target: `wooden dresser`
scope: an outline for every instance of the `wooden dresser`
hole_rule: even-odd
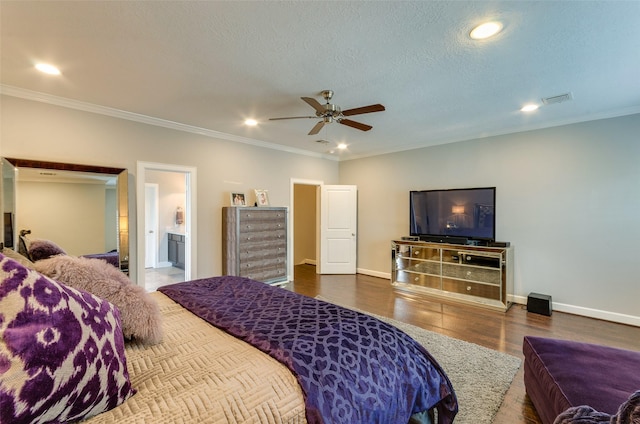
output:
[[[267,283],[278,283],[287,282],[287,208],[281,207],[223,207],[222,216],[222,236],[223,274],[246,277]]]

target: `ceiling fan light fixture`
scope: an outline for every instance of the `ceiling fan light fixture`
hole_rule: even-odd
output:
[[[498,21],[491,21],[479,25],[472,29],[469,35],[471,39],[477,40],[481,40],[489,38],[499,33],[503,28],[503,24]]]
[[[321,118],[307,135],[317,135],[325,125],[335,122],[363,131],[369,131],[372,126],[348,119],[343,118],[347,116],[357,115],[384,111],[385,107],[380,104],[374,104],[367,106],[343,110],[338,106],[329,102],[333,95],[333,90],[323,90],[321,94],[327,103],[323,105],[314,98],[310,97],[301,97],[301,99],[315,110],[315,116],[294,116],[275,118],[269,118],[269,120],[282,120],[308,118]]]

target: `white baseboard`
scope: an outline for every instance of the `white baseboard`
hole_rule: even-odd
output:
[[[368,275],[381,278],[390,280],[391,276],[391,274],[378,271],[371,270],[359,268],[357,268],[356,272],[360,274]]]
[[[172,263],[170,262],[158,262],[157,267],[155,268],[160,268],[171,267],[172,265]]]
[[[598,319],[624,324],[640,327],[640,316],[636,316],[607,311],[561,303],[552,302],[552,310]],[[392,274],[359,268],[356,271],[361,274],[368,275],[385,279],[390,280]],[[527,296],[520,296],[510,295],[509,300],[518,304],[526,305],[527,301]]]
[[[552,299],[552,310],[603,320],[640,327],[640,317],[620,313],[589,308],[569,304],[553,302]],[[509,300],[519,304],[526,305],[527,303],[527,296],[509,296]]]

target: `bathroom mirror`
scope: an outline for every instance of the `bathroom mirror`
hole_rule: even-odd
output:
[[[3,245],[18,251],[20,232],[32,231],[27,237],[49,239],[74,256],[92,256],[104,258],[128,274],[129,266],[128,169],[11,158],[2,158],[2,170],[1,199],[4,219],[3,224]]]

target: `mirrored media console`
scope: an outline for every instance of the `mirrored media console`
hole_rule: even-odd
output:
[[[416,241],[394,240],[391,247],[392,268],[391,273],[391,283],[396,288],[448,300],[452,300],[485,307],[505,312],[512,304],[507,297],[513,293],[513,247],[493,247],[462,245]]]

